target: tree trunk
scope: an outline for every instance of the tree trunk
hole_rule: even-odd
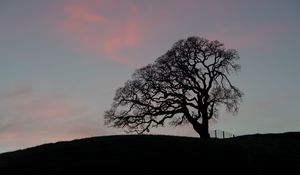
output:
[[[184,113],[187,119],[192,125],[195,131],[199,134],[200,138],[207,139],[211,138],[210,137],[209,130],[209,126],[207,112],[205,114],[205,110],[204,112],[202,112],[203,121],[202,119],[202,124],[200,123],[198,123],[198,121],[192,118],[188,111],[188,110],[185,106],[184,111]]]
[[[198,109],[201,110],[201,112],[202,116],[202,123],[200,124],[197,122],[198,125],[195,126],[200,128],[196,129],[198,130],[194,129],[197,131],[201,138],[205,139],[209,139],[210,138],[209,129],[208,115],[207,111],[207,107],[204,107],[204,109]]]
[[[208,125],[208,121],[207,120],[207,124],[203,123],[201,124],[197,122],[192,124],[195,131],[199,134],[200,138],[207,139],[211,138],[210,137]]]

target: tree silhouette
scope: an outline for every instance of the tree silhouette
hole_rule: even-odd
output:
[[[153,63],[136,70],[131,79],[126,82],[125,85],[117,90],[110,110],[105,111],[105,124],[113,127],[122,128],[127,128],[127,132],[132,132],[143,133],[153,127],[163,126],[166,122],[174,126],[190,123],[201,138],[210,138],[209,131],[209,119],[218,118],[218,112],[221,106],[226,106],[226,111],[234,114],[238,112],[238,106],[242,99],[243,93],[231,83],[228,76],[240,70],[240,65],[238,64],[239,56],[237,51],[233,49],[226,49],[223,44],[218,41],[210,41],[204,38],[196,37],[190,37],[184,40],[180,40],[174,44],[172,48],[159,58]]]

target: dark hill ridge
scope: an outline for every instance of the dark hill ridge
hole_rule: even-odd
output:
[[[0,154],[0,172],[4,174],[71,174],[75,173],[90,174],[104,174],[102,172],[139,174],[146,173],[190,173],[203,174],[208,171],[208,174],[226,173],[235,174],[258,174],[283,173],[292,172],[297,169],[300,164],[300,133],[286,133],[282,134],[276,134],[254,135],[242,136],[229,139],[220,139],[204,140],[196,138],[171,136],[143,135],[109,136],[88,138],[66,142],[61,142],[43,145],[17,151]]]

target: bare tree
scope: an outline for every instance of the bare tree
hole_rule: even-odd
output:
[[[163,126],[166,122],[174,126],[190,123],[201,138],[210,138],[209,131],[209,119],[218,118],[218,112],[221,106],[225,106],[227,112],[235,114],[238,112],[238,106],[242,99],[243,93],[231,83],[228,76],[240,70],[240,65],[238,64],[239,56],[237,51],[233,49],[226,49],[223,44],[218,41],[210,41],[204,38],[196,37],[190,37],[184,40],[180,40],[174,44],[172,48],[159,58],[153,63],[136,70],[131,79],[126,82],[125,85],[117,90],[110,110],[105,111],[105,124],[119,128],[127,128],[127,132],[132,132],[143,133],[153,127]]]

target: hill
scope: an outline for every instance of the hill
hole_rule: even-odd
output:
[[[224,173],[235,174],[256,174],[287,173],[297,169],[300,164],[300,133],[284,133],[282,134],[276,134],[254,135],[242,136],[229,139],[220,139],[204,140],[196,138],[171,136],[145,135],[109,136],[88,138],[66,142],[61,142],[42,145],[22,150],[0,154],[0,166],[1,174],[78,174],[103,174],[103,172],[132,174],[153,173],[181,173],[212,174]]]

